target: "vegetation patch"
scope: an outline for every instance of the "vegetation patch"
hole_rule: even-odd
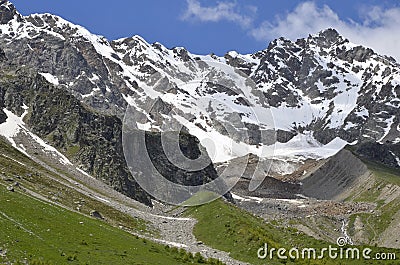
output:
[[[298,260],[284,259],[279,260],[275,255],[273,260],[262,260],[257,257],[257,250],[267,242],[269,248],[284,248],[288,250],[292,248],[302,249],[303,248],[314,248],[318,250],[329,246],[329,242],[320,241],[315,239],[300,232],[295,229],[265,222],[264,220],[219,199],[211,203],[195,207],[188,208],[184,214],[196,218],[198,222],[195,227],[194,232],[197,239],[214,248],[229,252],[233,258],[253,264],[358,264],[376,264],[376,262],[367,260],[347,260],[339,261],[326,258],[321,260]],[[392,250],[388,251],[388,249],[371,247],[374,252],[396,252],[400,256],[400,250]],[[395,264],[392,260],[386,264]],[[357,247],[361,249],[362,245]]]
[[[27,157],[12,147],[0,137],[0,182],[4,185],[11,185],[18,181],[16,189],[21,191],[28,189],[37,193],[50,200],[69,208],[80,212],[88,216],[92,210],[96,210],[102,214],[107,222],[115,226],[122,226],[131,231],[144,232],[156,234],[159,232],[148,228],[146,222],[138,218],[134,218],[90,197],[83,194],[63,184],[60,176],[44,168]]]
[[[19,192],[9,192],[4,186],[0,186],[0,228],[0,246],[2,255],[0,255],[0,265],[9,262],[20,264],[26,260],[33,264],[147,264],[172,264],[223,264],[214,259],[206,259],[199,254],[194,255],[181,249],[167,247],[132,235],[110,225],[100,220],[93,219],[51,204],[43,202]]]

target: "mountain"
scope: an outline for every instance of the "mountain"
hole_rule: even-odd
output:
[[[242,55],[232,51],[223,56],[193,54],[181,47],[169,49],[158,43],[149,44],[139,36],[110,41],[94,34],[57,16],[49,14],[21,15],[9,1],[1,0],[0,5],[0,59],[3,69],[14,69],[13,84],[25,77],[21,69],[33,79],[17,85],[14,89],[2,89],[0,101],[0,123],[14,115],[20,116],[27,111],[25,119],[27,129],[58,150],[81,169],[135,197],[139,188],[128,188],[136,185],[124,161],[121,140],[122,129],[126,112],[136,119],[136,129],[157,132],[182,130],[196,137],[214,163],[221,163],[252,153],[264,160],[303,161],[330,157],[349,143],[356,144],[360,155],[366,155],[390,166],[399,168],[400,116],[400,65],[392,58],[377,54],[372,50],[350,42],[332,28],[296,41],[282,38],[272,41],[266,49],[252,54]],[[44,96],[37,86],[38,82],[50,91],[51,96]],[[42,84],[45,79],[55,87]],[[141,200],[149,202],[143,195],[138,196]],[[43,77],[43,81],[35,73]]]
[[[231,191],[233,196],[236,200],[238,206],[259,216],[268,222],[278,224],[284,227],[291,227],[320,240],[324,240],[334,243],[339,238],[345,236],[353,245],[376,245],[381,247],[400,248],[399,242],[400,186],[400,170],[384,166],[380,163],[374,162],[363,156],[359,156],[354,147],[347,147],[328,159],[317,161],[318,163],[309,165],[291,178],[290,182],[277,178],[266,178],[260,186],[253,192],[248,191],[248,180],[242,179]]]
[[[174,264],[198,263],[221,264],[264,264],[256,255],[257,249],[265,243],[275,247],[317,247],[336,244],[338,237],[359,246],[369,245],[374,252],[399,253],[400,183],[400,98],[400,64],[390,57],[377,54],[371,49],[350,42],[332,28],[296,41],[280,38],[271,42],[265,50],[243,55],[232,50],[223,56],[194,54],[182,47],[168,48],[159,43],[149,44],[140,35],[111,41],[50,13],[21,16],[10,1],[0,0],[0,194],[3,199],[0,208],[6,227],[0,233],[5,240],[0,247],[0,262],[57,263],[108,259],[124,265],[127,261]],[[185,206],[215,199],[214,194],[198,192],[195,187],[215,182],[225,193],[225,199],[194,207]],[[177,206],[160,203],[155,197],[174,197],[176,183],[190,192],[182,197],[184,204]],[[336,260],[326,260],[320,263],[337,264]],[[154,178],[160,173],[168,182]],[[135,248],[125,248],[130,240]],[[280,260],[271,260],[271,264],[280,264]],[[356,259],[348,264],[360,264]],[[301,259],[298,264],[309,263]],[[149,186],[157,193],[149,192]]]

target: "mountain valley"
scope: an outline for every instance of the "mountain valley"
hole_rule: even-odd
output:
[[[354,44],[334,29],[328,29],[295,41],[282,38],[272,41],[266,49],[246,55],[231,51],[222,56],[194,54],[182,47],[168,48],[159,43],[147,43],[140,35],[111,41],[52,14],[21,15],[10,1],[0,0],[0,225],[0,264],[266,264],[257,257],[257,250],[266,243],[276,247],[323,247],[337,244],[338,238],[345,238],[348,245],[371,248],[375,252],[395,253],[400,258],[400,65],[395,59],[375,53],[372,49]],[[345,260],[346,264],[375,264],[373,260]],[[308,259],[289,260],[285,264],[310,264]],[[338,264],[336,260],[322,259],[311,264]],[[169,144],[178,149],[169,154],[165,147]],[[168,180],[167,184],[157,179],[158,174]],[[273,259],[270,264],[281,264],[283,260]],[[178,202],[170,199],[181,192]],[[395,259],[386,264],[398,264]]]

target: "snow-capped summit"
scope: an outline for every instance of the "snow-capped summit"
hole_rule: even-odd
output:
[[[21,20],[21,16],[17,11],[13,4],[10,2],[6,0],[0,0],[0,24],[5,24],[12,20],[12,19],[16,18],[19,20]]]
[[[0,26],[0,45],[4,50],[7,57],[12,57],[16,63],[37,69],[48,81],[67,90],[84,103],[102,112],[115,114],[122,118],[128,104],[137,111],[137,126],[144,130],[173,130],[183,125],[192,134],[197,136],[210,153],[215,153],[214,160],[219,162],[251,152],[263,156],[263,148],[269,148],[274,141],[261,136],[275,128],[278,146],[274,155],[314,157],[322,154],[315,151],[315,142],[319,142],[322,148],[335,145],[338,150],[348,143],[368,141],[396,143],[400,138],[399,124],[400,68],[398,63],[391,58],[376,54],[373,50],[352,43],[332,28],[296,41],[280,38],[271,42],[265,50],[243,55],[231,50],[222,57],[214,55],[195,55],[183,47],[168,48],[159,43],[150,44],[140,36],[136,36],[110,41],[101,36],[95,35],[83,28],[51,14],[39,14],[22,17],[8,1],[1,1]]]

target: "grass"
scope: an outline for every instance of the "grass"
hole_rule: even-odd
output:
[[[370,186],[360,187],[358,191],[347,198],[346,201],[365,202],[376,203],[376,209],[374,213],[365,213],[355,214],[350,217],[349,228],[350,236],[355,232],[354,223],[357,217],[359,217],[364,225],[363,231],[366,238],[371,242],[375,242],[379,237],[389,226],[393,221],[393,216],[400,211],[400,198],[398,197],[389,202],[385,201],[386,196],[383,192],[387,189],[384,188],[396,186],[400,187],[400,170],[388,167],[380,163],[368,160],[362,157],[359,157],[371,173],[373,177]],[[355,156],[354,149],[348,148]]]
[[[66,156],[69,157],[74,157],[78,154],[80,150],[80,146],[78,145],[72,145],[74,146],[70,146],[65,152]]]
[[[221,196],[213,192],[207,191],[201,191],[194,194],[194,195],[180,205],[183,206],[194,206],[203,204],[208,202],[213,201],[220,197]]]
[[[214,260],[206,260],[199,255],[193,255],[182,250],[171,248],[143,239],[133,236],[102,221],[87,217],[82,215],[48,203],[43,202],[19,192],[8,192],[4,186],[0,186],[0,228],[0,249],[8,251],[5,257],[0,256],[0,263],[15,262],[27,260],[34,264],[141,264],[199,264],[203,263],[214,264],[221,264]]]
[[[362,160],[367,166],[370,171],[376,176],[378,180],[382,180],[395,185],[400,186],[400,170],[388,167],[382,164],[362,159]]]
[[[76,210],[78,206],[81,213],[89,215],[92,210],[99,211],[109,223],[115,226],[122,226],[129,230],[144,233],[157,234],[158,232],[151,228],[148,228],[145,221],[138,218],[134,218],[90,197],[80,193],[57,180],[62,179],[54,173],[49,171],[36,163],[12,147],[0,138],[0,173],[5,173],[0,175],[4,175],[19,182],[22,187],[36,192],[50,200],[61,204],[68,208]],[[12,183],[0,179],[0,183],[7,185]]]
[[[346,264],[377,264],[372,261],[362,260],[347,260],[341,261],[325,259],[321,260],[280,260],[276,259],[267,261],[258,259],[257,254],[257,250],[266,243],[271,248],[277,248],[284,247],[288,249],[295,247],[299,249],[306,248],[311,248],[320,249],[328,247],[329,243],[317,240],[300,232],[295,229],[267,223],[262,219],[255,216],[219,199],[208,204],[195,207],[188,208],[184,214],[195,218],[199,221],[194,228],[194,232],[197,239],[213,247],[230,253],[233,258],[254,264]],[[371,247],[375,252],[380,251],[385,252],[396,252],[397,257],[400,257],[400,250],[391,250]],[[399,264],[392,261],[383,264]]]
[[[400,171],[372,161],[361,158],[362,160],[374,176],[373,185],[356,196],[352,195],[350,199],[357,202],[369,202],[376,203],[377,209],[375,213],[366,213],[353,215],[350,219],[350,229],[357,216],[361,219],[364,224],[368,224],[365,227],[368,237],[371,242],[377,239],[389,226],[392,222],[395,214],[400,211],[400,198],[394,198],[391,202],[387,203],[381,198],[384,187],[393,185],[400,186]]]
[[[81,193],[62,183],[63,179],[56,174],[42,167],[9,145],[5,140],[0,137],[0,254],[7,253],[0,256],[0,264],[8,263],[23,264],[27,261],[32,265],[57,264],[223,264],[219,261],[214,259],[206,259],[198,253],[194,255],[182,249],[172,248],[143,239],[132,235],[125,231],[135,231],[155,235],[158,231],[149,230],[145,221],[120,212],[109,206]],[[59,203],[64,207],[41,201],[25,193],[26,188],[36,192],[50,200]],[[91,210],[96,210],[103,215],[104,220],[93,219],[87,216]],[[13,184],[15,180],[19,182],[21,188],[15,187],[16,192],[6,191],[6,186]],[[79,204],[80,213],[63,208],[76,209]],[[123,230],[115,227],[123,225]]]
[[[29,260],[31,264],[190,264],[219,264],[217,260],[206,261],[200,254],[193,255],[181,250],[160,245],[131,235],[106,223],[63,208],[39,201],[22,193],[19,189],[14,193],[6,191],[4,186],[0,185],[0,248],[7,251],[6,257],[0,257],[0,263]],[[257,250],[266,243],[271,247],[299,248],[310,247],[321,249],[328,246],[328,243],[317,240],[289,227],[284,227],[277,222],[269,223],[220,199],[207,204],[186,209],[186,215],[194,217],[198,220],[194,230],[197,239],[215,248],[229,252],[233,258],[255,264],[379,264],[372,261],[362,261],[302,260],[261,260],[257,258]],[[81,194],[57,181],[50,179],[49,175],[57,179],[57,174],[50,172],[33,162],[0,139],[0,173],[4,171],[7,176],[20,176],[17,180],[23,187],[27,187],[50,199],[56,190],[57,202],[74,209],[77,200],[85,202],[80,211],[85,214],[94,209],[102,213],[108,222],[114,225],[122,225],[135,230],[147,230],[146,223],[119,212],[106,205]],[[363,214],[361,218],[368,218],[371,225],[370,231],[383,231],[391,217],[399,209],[400,201],[397,200],[387,205],[382,205],[382,214],[377,218],[369,218],[371,214]],[[399,183],[399,173],[372,163],[368,165],[380,183]],[[209,198],[211,194],[201,193],[190,198],[186,204],[196,204]],[[394,252],[400,257],[399,251],[373,247],[373,251]],[[362,194],[366,199],[372,195],[375,201],[379,194],[374,188],[374,193]],[[393,261],[384,264],[400,264]]]
[[[393,217],[396,213],[400,211],[400,199],[397,199],[381,207],[377,213],[364,213],[352,215],[350,218],[349,226],[350,230],[350,234],[354,234],[354,223],[356,218],[359,217],[364,225],[363,229],[365,234],[368,235],[368,239],[372,242],[378,239],[381,234],[387,229],[394,220]]]
[[[230,253],[233,258],[256,264],[264,264],[265,262],[257,258],[257,250],[266,243],[271,247],[278,248],[283,246],[280,242],[284,241],[293,243],[293,245],[315,245],[316,241],[309,237],[303,235],[294,229],[289,229],[283,234],[281,229],[275,226],[266,223],[260,218],[254,216],[242,210],[219,199],[208,204],[196,207],[189,208],[186,212],[187,215],[195,217],[198,221],[195,227],[194,232],[198,240],[202,241],[206,244]]]

